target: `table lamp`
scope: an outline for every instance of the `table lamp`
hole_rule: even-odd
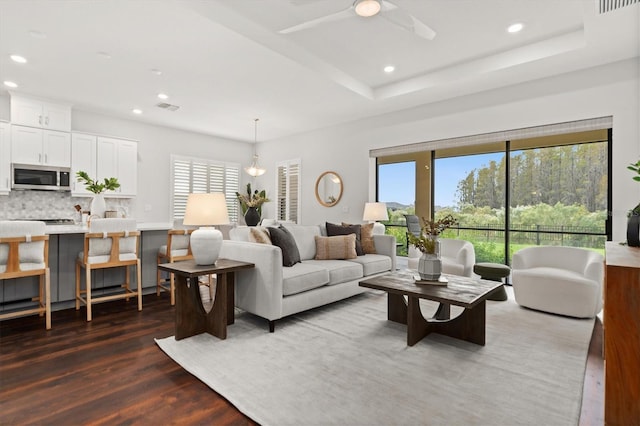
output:
[[[194,231],[191,235],[190,242],[192,254],[197,265],[213,265],[218,258],[222,244],[223,237],[220,231],[212,227],[213,225],[228,224],[229,220],[225,195],[222,193],[193,193],[188,195],[185,214],[183,222],[184,225],[200,226],[200,228]]]
[[[363,220],[365,221],[374,222],[374,234],[385,234],[385,228],[383,224],[376,222],[380,220],[384,220],[386,221],[389,219],[387,210],[386,203],[382,202],[367,202],[364,209]]]

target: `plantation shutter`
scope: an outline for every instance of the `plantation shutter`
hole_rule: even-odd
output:
[[[237,200],[236,192],[238,192],[239,187],[240,173],[239,175],[240,170],[238,166],[231,166],[227,165],[225,168],[225,187],[224,192],[225,194],[228,212],[230,219],[233,218],[232,221],[237,221],[239,213],[239,204]]]
[[[300,160],[289,160],[277,165],[277,179],[276,186],[277,194],[276,198],[277,206],[277,219],[282,220],[289,220],[299,224],[300,216]]]
[[[183,217],[186,210],[186,204],[188,196],[190,192],[191,170],[191,166],[190,161],[186,160],[174,159],[172,168],[173,194],[173,217]]]
[[[240,165],[235,163],[227,163],[200,159],[172,156],[172,218],[183,218],[186,210],[186,203],[189,193],[200,193],[221,192],[225,194],[229,216],[229,219],[233,222],[237,221],[238,213],[238,207],[235,195],[239,187],[239,177]]]

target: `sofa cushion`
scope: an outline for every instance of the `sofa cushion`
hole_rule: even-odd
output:
[[[363,266],[357,263],[345,260],[309,260],[302,263],[304,264],[313,265],[327,270],[329,274],[329,285],[333,285],[358,279],[363,277]]]
[[[280,247],[282,254],[283,266],[290,267],[301,261],[299,252],[293,235],[284,227],[280,226],[281,227],[268,227],[271,239],[273,245]]]
[[[373,237],[373,231],[375,223],[364,224],[360,225],[361,232],[361,236],[360,240],[362,248],[364,254],[377,254]],[[342,222],[343,226],[351,224]]]
[[[371,254],[366,254],[366,255],[358,257],[354,259],[350,259],[349,261],[361,264],[363,268],[363,275],[368,276],[379,273],[389,271],[392,265],[391,258],[385,255]]]
[[[326,222],[325,227],[326,225],[327,236],[347,235],[351,234],[355,234],[356,238],[355,245],[356,252],[358,256],[363,255],[364,253],[360,240],[361,240],[361,229],[360,225],[340,225]]]
[[[303,261],[303,263],[299,263],[289,268],[283,268],[283,296],[288,296],[323,286],[329,283],[329,270],[318,265],[309,264]]]
[[[357,257],[355,246],[355,234],[350,234],[348,235],[333,236],[329,237],[315,236],[316,250],[315,260],[342,259],[352,259]]]
[[[249,241],[252,242],[266,244],[272,244],[271,239],[269,233],[267,229],[263,227],[251,227],[249,230]]]
[[[283,226],[293,235],[299,250],[301,260],[315,259],[316,249],[314,236],[320,235],[320,227],[316,225],[283,224]]]

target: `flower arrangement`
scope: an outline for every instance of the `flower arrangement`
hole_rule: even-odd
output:
[[[419,236],[411,234],[408,235],[409,243],[413,244],[415,247],[423,253],[435,254],[437,237],[445,230],[458,224],[458,221],[450,214],[438,220],[432,220],[422,217],[423,226],[421,228],[421,232]]]
[[[104,182],[90,178],[87,172],[83,171],[79,171],[76,173],[77,181],[85,184],[87,190],[95,194],[100,194],[107,190],[114,190],[120,187],[120,185],[117,178],[113,177],[109,178],[104,178]]]
[[[257,208],[259,214],[261,215],[261,206],[266,202],[271,201],[267,198],[265,190],[260,191],[256,190],[252,192],[251,185],[249,182],[246,189],[246,194],[241,194],[238,192],[235,193],[241,205],[243,216],[249,207],[253,207]]]

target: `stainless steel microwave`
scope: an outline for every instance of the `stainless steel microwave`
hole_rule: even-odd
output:
[[[70,191],[70,168],[60,167],[18,164],[13,163],[12,166],[12,189],[26,189],[64,191]]]

